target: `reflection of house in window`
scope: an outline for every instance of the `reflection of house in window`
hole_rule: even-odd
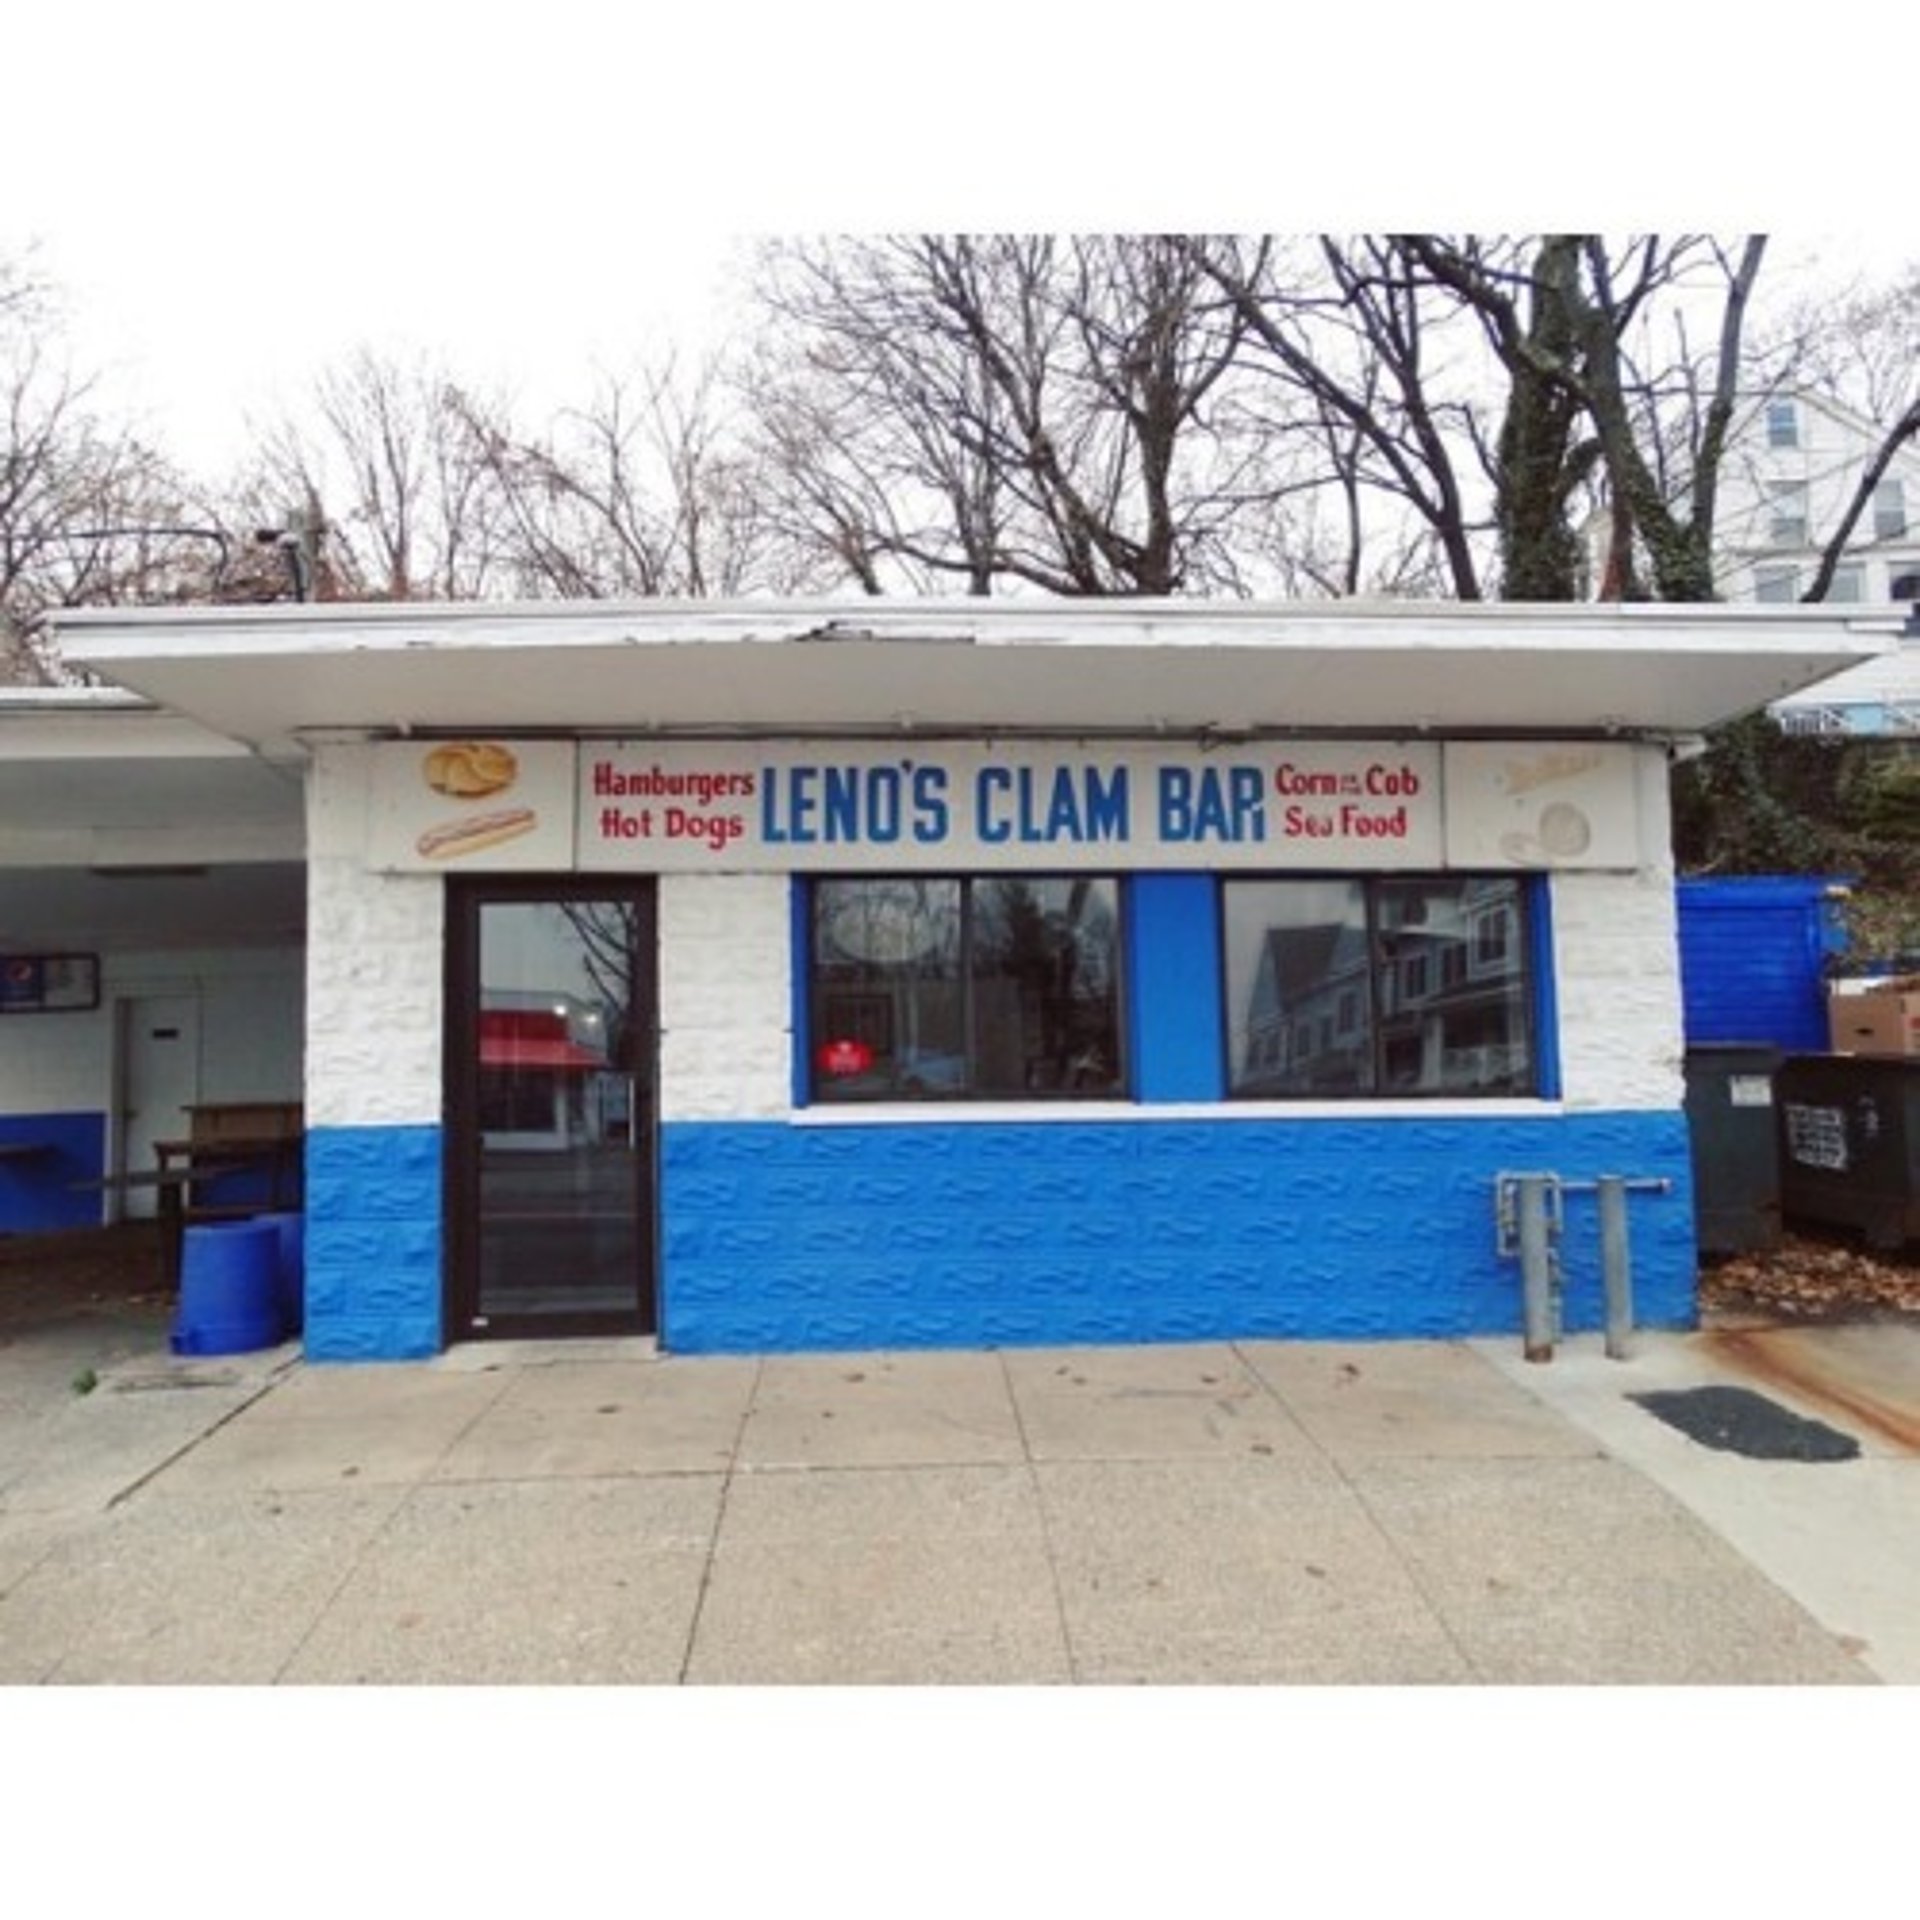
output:
[[[1399,1091],[1450,1089],[1481,1091],[1524,1090],[1530,1073],[1523,971],[1516,939],[1516,890],[1512,880],[1501,878],[1386,889],[1385,912],[1400,915],[1400,925],[1383,934],[1383,947],[1400,962],[1402,977],[1440,978],[1439,989],[1383,1010],[1381,1041],[1383,1090]]]
[[[487,1145],[560,1150],[622,1134],[626,1124],[626,1081],[610,1071],[603,1015],[568,996],[501,995],[509,1003],[484,1006],[479,1016],[479,1124]]]
[[[1508,876],[1355,882],[1229,882],[1230,992],[1246,1009],[1232,1064],[1232,1090],[1240,1096],[1275,1097],[1381,1093],[1526,1093],[1534,1083],[1520,884]],[[1231,947],[1236,924],[1258,941]]]
[[[1511,972],[1512,911],[1509,906],[1501,902],[1476,910],[1473,914],[1473,972],[1476,977]]]
[[[1259,1091],[1263,1068],[1289,1092],[1352,1091],[1368,1084],[1372,1039],[1365,980],[1367,961],[1365,929],[1350,922],[1268,927],[1264,937],[1248,1009],[1242,1091]]]

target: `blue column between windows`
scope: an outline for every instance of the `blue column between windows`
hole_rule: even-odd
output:
[[[1536,873],[1527,883],[1527,920],[1530,951],[1528,955],[1536,1071],[1536,1092],[1541,1099],[1558,1099],[1561,1093],[1561,1072],[1551,903],[1552,893],[1549,875]]]
[[[1142,1102],[1218,1102],[1225,1094],[1220,927],[1216,878],[1207,874],[1139,873],[1127,885],[1127,1006],[1134,1096]]]

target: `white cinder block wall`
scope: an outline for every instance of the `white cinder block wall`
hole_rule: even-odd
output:
[[[658,894],[660,973],[660,1104],[662,1120],[784,1118],[793,1108],[791,883],[785,875],[700,875],[663,877]]]
[[[1684,1100],[1684,1040],[1667,762],[1663,749],[1643,747],[1637,759],[1640,865],[1636,872],[1557,873],[1551,880],[1555,983],[1559,1012],[1563,1099],[1569,1110],[1671,1110]]]
[[[311,1127],[439,1125],[442,1109],[443,886],[438,876],[373,874],[365,866],[366,748],[355,744],[317,747],[308,787],[307,1124]]]

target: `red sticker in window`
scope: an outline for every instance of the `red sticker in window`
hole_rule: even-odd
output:
[[[862,1041],[851,1038],[841,1038],[826,1042],[817,1050],[816,1061],[821,1071],[827,1076],[836,1078],[857,1076],[870,1070],[874,1063],[874,1050]]]

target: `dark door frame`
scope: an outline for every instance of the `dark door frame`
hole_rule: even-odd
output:
[[[659,1330],[659,1297],[658,929],[656,883],[652,876],[498,875],[449,876],[446,882],[443,1001],[443,1308],[446,1343],[499,1339],[654,1334]],[[480,926],[482,909],[489,904],[611,900],[631,903],[640,909],[638,970],[630,1016],[638,1033],[633,1064],[635,1215],[637,1250],[634,1309],[629,1312],[479,1314],[480,1172],[478,1049],[472,1042],[480,1010]]]

